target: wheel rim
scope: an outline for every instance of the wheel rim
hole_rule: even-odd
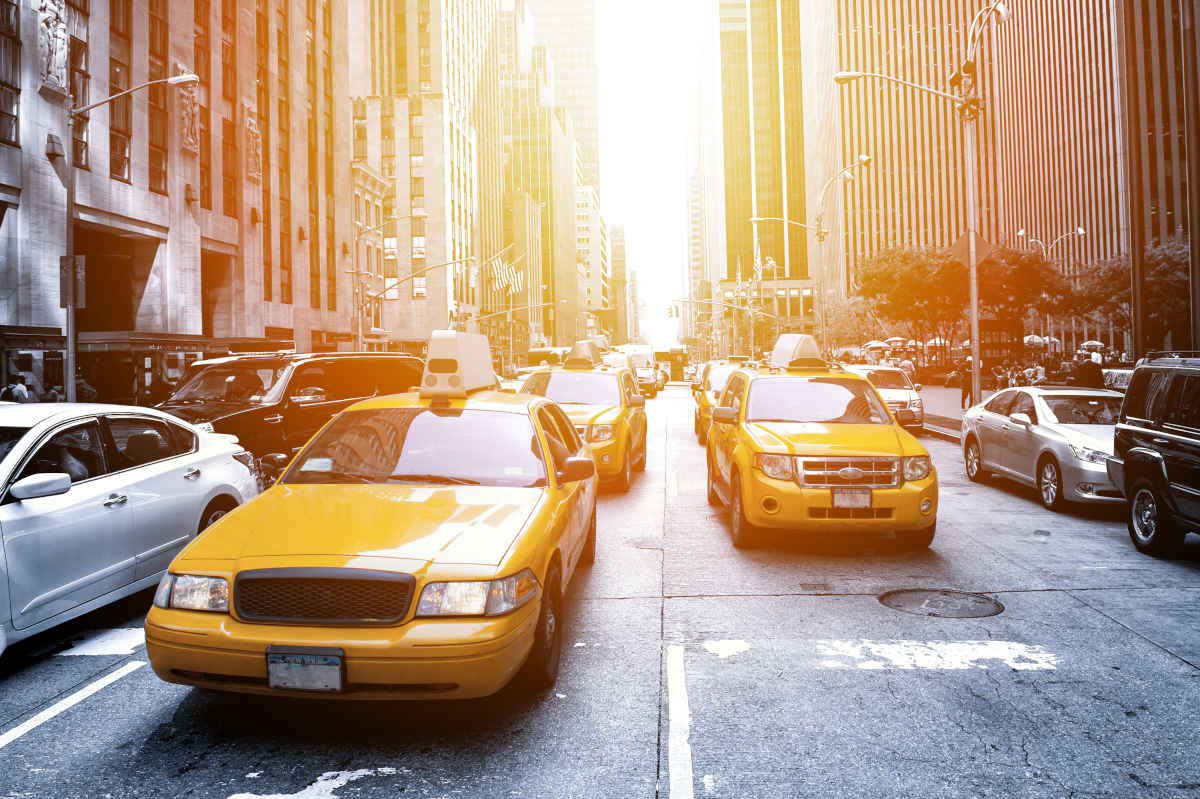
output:
[[[221,518],[228,512],[224,509],[218,509],[209,514],[204,525],[205,530]]]
[[[1131,517],[1135,534],[1142,542],[1148,542],[1152,540],[1156,532],[1157,522],[1157,505],[1153,493],[1146,489],[1141,489],[1136,494],[1131,505]]]
[[[966,464],[968,476],[972,477],[976,476],[980,467],[980,454],[978,445],[973,442],[967,446]]]
[[[1041,493],[1044,504],[1048,506],[1054,504],[1058,497],[1058,475],[1057,468],[1052,461],[1047,461],[1043,466],[1041,472]]]

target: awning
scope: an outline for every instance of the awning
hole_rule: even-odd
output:
[[[224,337],[216,338],[199,335],[137,331],[93,331],[79,333],[77,347],[80,352],[132,352],[153,351],[176,352],[202,352],[206,354],[225,354],[231,352],[271,352],[293,347],[291,342],[282,342],[274,339],[250,337]]]

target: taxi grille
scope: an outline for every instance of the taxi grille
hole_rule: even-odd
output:
[[[249,622],[322,625],[382,625],[395,624],[405,617],[411,603],[415,582],[412,575],[370,570],[331,568],[286,568],[244,571],[237,576],[234,587],[234,604],[238,617]]]
[[[900,481],[899,460],[890,458],[848,457],[832,459],[800,457],[800,474],[801,484],[807,487],[826,488],[845,487],[886,488],[898,486]]]

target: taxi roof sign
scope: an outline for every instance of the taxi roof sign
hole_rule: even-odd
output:
[[[821,355],[820,349],[814,337],[808,334],[788,333],[779,337],[772,351],[769,363],[770,367],[784,369],[801,366],[824,366],[825,362]]]
[[[464,398],[472,391],[495,387],[497,383],[487,337],[480,334],[465,333],[452,330],[435,330],[430,335],[426,365],[422,378],[419,393],[422,398]]]
[[[601,360],[600,349],[593,340],[581,340],[574,344],[564,359],[564,364],[567,368],[590,369],[600,364]]]

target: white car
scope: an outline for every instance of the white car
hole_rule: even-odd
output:
[[[174,556],[205,528],[258,492],[252,457],[232,436],[205,432],[166,413],[143,407],[93,404],[44,403],[0,406],[0,653],[11,643],[62,623],[108,603],[156,585]]]
[[[911,381],[907,373],[897,367],[853,364],[844,366],[847,370],[866,377],[873,385],[903,427],[912,430],[921,430],[924,425],[924,415],[923,402],[919,393],[922,386]]]

